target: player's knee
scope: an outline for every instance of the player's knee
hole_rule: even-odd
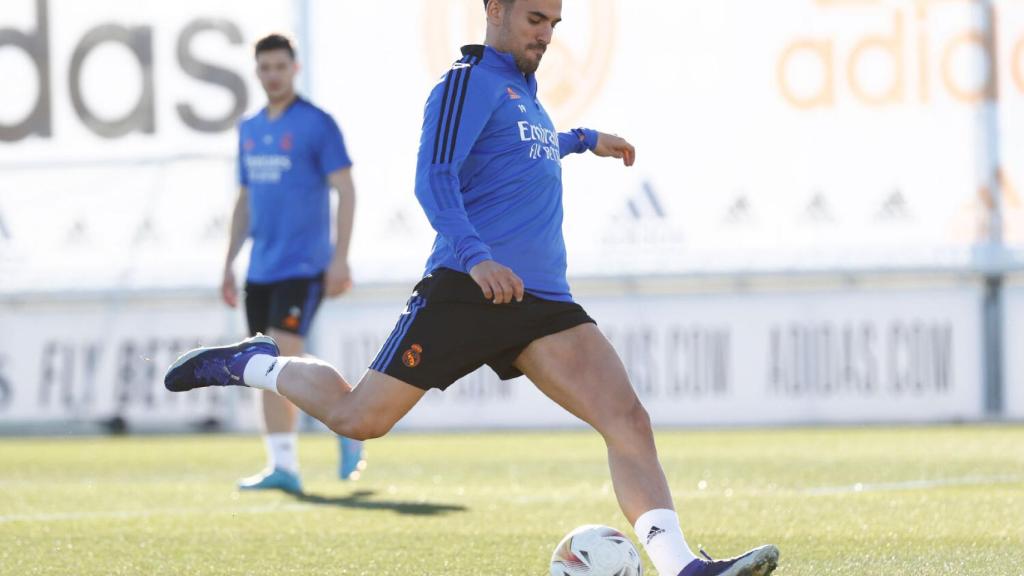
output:
[[[641,402],[637,399],[629,411],[628,419],[630,427],[638,434],[644,436],[650,436],[653,434],[651,420],[649,414]]]
[[[348,437],[358,440],[369,440],[382,437],[388,433],[392,428],[392,424],[387,422],[373,421],[362,421],[353,427]]]
[[[607,438],[626,439],[630,441],[637,439],[645,439],[653,436],[652,426],[649,414],[639,400],[635,399],[634,401],[616,410],[607,417],[608,423],[602,431]]]
[[[368,440],[382,437],[392,429],[394,423],[365,414],[354,414],[350,411],[340,411],[333,415],[328,425],[334,433],[356,440]]]

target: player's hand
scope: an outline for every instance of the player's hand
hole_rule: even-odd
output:
[[[345,293],[350,290],[353,284],[349,266],[347,260],[333,260],[327,270],[325,277],[326,296],[330,297],[336,297]]]
[[[598,133],[598,139],[597,144],[593,151],[594,154],[600,157],[611,157],[623,160],[624,165],[628,167],[633,165],[635,161],[635,149],[631,144],[621,137],[614,135],[602,133]]]
[[[238,290],[234,272],[230,266],[225,268],[222,282],[221,291],[222,298],[227,305],[232,308],[236,307],[238,303]]]
[[[482,290],[485,297],[496,304],[509,304],[514,299],[518,302],[522,302],[524,295],[524,285],[522,280],[510,269],[492,260],[486,260],[475,265],[470,271],[470,275]]]

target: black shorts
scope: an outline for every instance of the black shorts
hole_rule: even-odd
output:
[[[445,268],[432,272],[416,286],[394,330],[381,349],[370,368],[425,390],[436,388],[443,390],[460,378],[487,363],[503,380],[523,375],[513,364],[522,351],[534,340],[587,323],[594,323],[581,306],[572,302],[553,301],[526,294],[523,301],[500,305],[494,304],[484,296],[481,289],[469,275]]]
[[[311,278],[290,279],[266,284],[247,282],[245,288],[245,305],[250,334],[254,335],[258,332],[266,333],[271,327],[305,337],[323,297],[324,285],[323,273]]]

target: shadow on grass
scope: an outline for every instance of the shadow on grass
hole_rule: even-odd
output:
[[[307,493],[292,495],[295,499],[301,502],[318,505],[368,510],[386,510],[408,515],[431,516],[441,515],[456,512],[463,512],[468,510],[466,506],[450,504],[441,504],[426,502],[410,502],[379,500],[369,500],[376,492],[368,490],[354,492],[345,496],[325,496]]]

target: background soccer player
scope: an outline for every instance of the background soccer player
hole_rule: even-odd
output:
[[[253,338],[237,345],[189,352],[172,365],[164,382],[171,391],[210,385],[243,384],[281,393],[340,434],[369,439],[384,434],[432,388],[443,389],[485,363],[505,379],[524,374],[547,396],[597,430],[605,440],[617,501],[660,574],[672,576],[764,576],[775,569],[779,551],[770,544],[724,562],[696,558],[685,541],[657,453],[649,416],[637,397],[617,353],[584,310],[573,301],[566,278],[567,261],[563,236],[561,159],[569,154],[590,151],[599,156],[621,158],[628,167],[634,163],[635,149],[622,138],[585,129],[558,133],[538,99],[535,73],[561,19],[561,0],[488,0],[486,46],[465,46],[462,57],[431,92],[426,105],[417,167],[416,194],[437,234],[425,277],[416,288],[398,324],[358,386],[353,390],[333,368],[317,360],[282,357],[270,338]]]
[[[222,297],[229,306],[238,306],[238,291],[233,264],[246,238],[252,237],[252,249],[245,287],[245,306],[250,334],[261,332],[273,337],[283,353],[300,357],[304,351],[304,340],[323,296],[332,297],[345,293],[352,285],[347,257],[353,222],[355,195],[348,156],[340,130],[330,115],[295,94],[294,79],[298,69],[294,49],[288,38],[272,34],[260,40],[255,47],[257,74],[267,96],[267,106],[240,124],[238,153],[240,189],[234,210],[222,285]],[[291,402],[275,393],[263,392],[262,399],[268,466],[264,472],[239,482],[242,489],[277,488],[300,493],[296,432],[297,410]],[[361,463],[361,441],[341,439],[342,460],[340,474],[346,479]],[[336,242],[331,243],[330,188],[338,191],[339,199],[336,220]]]

